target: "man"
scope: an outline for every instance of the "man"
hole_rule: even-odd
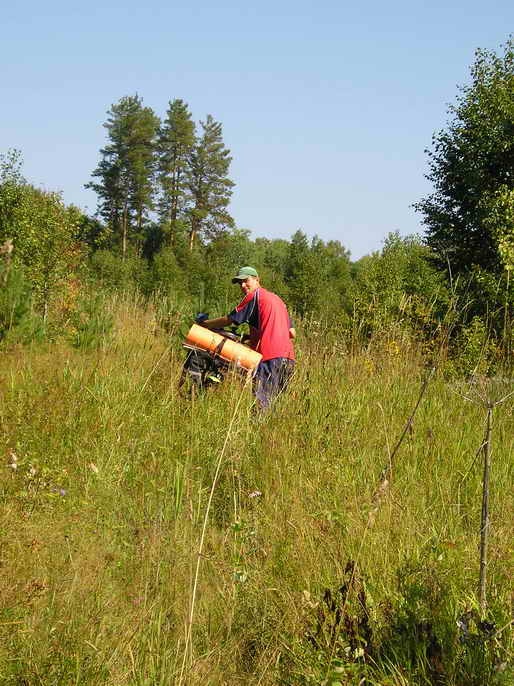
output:
[[[262,287],[257,271],[253,267],[247,266],[239,269],[237,275],[232,279],[232,283],[239,284],[244,298],[226,317],[201,321],[201,325],[210,329],[219,329],[232,324],[248,323],[250,327],[250,346],[263,355],[254,377],[254,393],[262,409],[268,408],[271,402],[286,386],[293,372],[295,356],[292,342],[296,334],[285,304],[280,297]]]

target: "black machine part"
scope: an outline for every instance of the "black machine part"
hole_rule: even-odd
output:
[[[183,366],[180,382],[181,387],[188,377],[195,387],[202,389],[222,382],[229,365],[225,360],[218,356],[209,352],[193,346],[184,346],[188,351]],[[237,334],[234,326],[230,332],[223,329],[215,331],[225,337],[239,342],[242,338]]]

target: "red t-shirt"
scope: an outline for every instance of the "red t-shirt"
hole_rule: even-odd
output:
[[[228,316],[234,323],[241,324],[247,322],[250,327],[250,344],[253,349],[262,354],[262,361],[278,358],[295,359],[293,344],[288,332],[293,325],[285,304],[278,295],[260,287],[255,291],[248,294]]]

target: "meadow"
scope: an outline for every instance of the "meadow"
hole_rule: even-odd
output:
[[[136,686],[257,685],[479,686],[514,683],[512,667],[514,463],[514,403],[512,397],[493,409],[489,555],[487,569],[487,609],[481,612],[478,595],[483,446],[487,402],[511,393],[513,382],[459,381],[441,365],[431,372],[413,340],[391,333],[357,345],[312,324],[299,330],[297,371],[288,391],[267,415],[255,411],[249,384],[236,373],[220,387],[193,398],[179,391],[184,321],[164,328],[157,310],[134,299],[117,297],[109,303],[114,326],[94,347],[72,347],[66,341],[12,348],[0,353],[0,497],[0,683],[12,686]]]

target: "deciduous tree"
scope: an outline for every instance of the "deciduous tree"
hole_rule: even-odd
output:
[[[485,50],[478,50],[471,71],[471,83],[460,90],[456,105],[449,108],[451,119],[446,129],[434,135],[432,149],[429,153],[429,173],[427,178],[433,183],[434,192],[414,206],[422,213],[426,231],[426,239],[441,266],[449,264],[454,274],[462,273],[475,266],[493,273],[501,273],[511,258],[511,246],[514,239],[512,226],[514,177],[514,43],[510,38],[501,56]]]
[[[16,228],[13,225],[15,208],[20,204],[23,193],[23,188],[26,182],[22,174],[22,159],[21,152],[15,149],[10,149],[4,154],[0,154],[0,243],[12,238],[12,234]]]
[[[8,238],[12,239],[14,249],[13,253],[15,262],[24,266],[24,272],[32,288],[36,301],[45,317],[51,302],[60,287],[67,280],[73,277],[73,272],[80,258],[80,247],[76,239],[81,214],[79,210],[71,206],[65,206],[59,194],[41,190],[25,183],[19,187],[19,199],[12,211]],[[5,236],[0,235],[0,244]]]

